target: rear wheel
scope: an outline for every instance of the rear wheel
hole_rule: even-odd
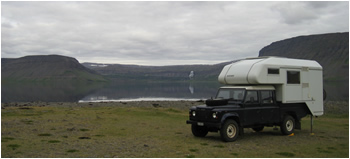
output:
[[[197,137],[204,137],[208,134],[208,130],[207,127],[202,126],[198,126],[194,124],[193,123],[191,127],[192,133],[193,135]]]
[[[220,134],[223,141],[230,142],[234,141],[238,138],[239,132],[239,127],[236,121],[234,120],[230,120],[230,119],[226,121],[222,127],[220,131]]]
[[[292,116],[288,115],[286,115],[283,120],[281,127],[281,132],[285,135],[289,135],[293,133],[294,132],[295,124],[295,120]]]

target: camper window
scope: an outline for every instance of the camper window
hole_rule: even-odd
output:
[[[300,72],[298,71],[287,71],[287,84],[300,84]]]
[[[278,76],[279,72],[279,69],[277,68],[278,69],[274,68],[268,68],[268,74],[277,74]]]

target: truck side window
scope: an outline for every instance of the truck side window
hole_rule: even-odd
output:
[[[228,99],[230,98],[230,90],[220,89],[218,93],[217,98]]]
[[[234,90],[233,93],[233,100],[235,100],[242,101],[244,97],[244,92],[246,91],[242,89],[240,90]]]
[[[249,91],[245,92],[247,93],[245,100],[245,103],[259,103],[258,100],[259,102],[258,97],[258,92],[256,91]]]
[[[261,91],[261,98],[262,104],[274,103],[273,102],[273,96],[272,91]]]

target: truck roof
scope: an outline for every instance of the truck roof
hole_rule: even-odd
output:
[[[298,68],[309,67],[310,69],[321,70],[322,70],[322,66],[320,64],[313,60],[300,59],[296,59],[284,57],[270,56],[263,56],[261,57],[247,58],[240,61],[255,60],[259,60],[259,63],[262,65],[276,66],[279,67]]]
[[[235,85],[231,86],[223,86],[219,88],[230,89],[239,89],[254,90],[275,90],[275,87],[270,85],[259,85],[253,86],[255,85],[251,86],[253,85],[248,86],[240,85]]]

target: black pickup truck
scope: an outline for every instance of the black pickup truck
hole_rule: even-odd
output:
[[[276,95],[274,86],[268,85],[260,85],[258,86],[225,86],[220,88],[217,93],[216,98],[206,100],[206,105],[192,106],[189,111],[189,119],[185,122],[192,125],[191,127],[193,135],[197,137],[205,137],[210,132],[220,132],[222,140],[228,142],[235,141],[238,137],[244,133],[243,128],[251,128],[255,131],[262,131],[265,126],[280,126],[281,132],[286,135],[292,134],[295,129],[301,129],[300,119],[311,113],[305,103],[295,103],[287,104],[276,101]]]

